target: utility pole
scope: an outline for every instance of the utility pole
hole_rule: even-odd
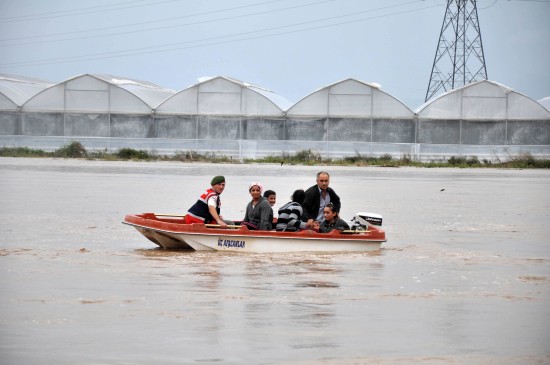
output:
[[[474,82],[488,79],[477,12],[476,0],[448,0],[444,19],[433,64],[425,101],[427,101],[440,92],[447,91]]]

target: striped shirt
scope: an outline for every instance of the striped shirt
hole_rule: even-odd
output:
[[[302,212],[303,212],[302,208],[300,204],[296,202],[289,202],[282,206],[278,211],[278,217],[276,227],[276,231],[295,231],[306,228],[306,223],[301,221]]]

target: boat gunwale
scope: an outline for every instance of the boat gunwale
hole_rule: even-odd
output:
[[[355,242],[359,243],[366,242],[378,242],[382,243],[387,241],[384,233],[381,229],[377,229],[376,233],[384,236],[376,238],[370,238],[363,232],[344,234],[332,234],[312,233],[314,236],[302,234],[298,232],[257,231],[239,229],[208,228],[204,228],[205,230],[197,231],[192,231],[170,230],[162,228],[154,227],[133,222],[127,222],[125,217],[124,224],[149,230],[173,234],[185,234],[190,235],[213,236],[241,237],[260,238],[267,238],[291,240],[297,240],[320,241],[332,240],[346,242]],[[164,220],[147,218],[137,215],[127,215],[126,217],[130,216],[140,220],[149,220],[155,222],[160,222],[161,224],[178,225],[182,225],[185,223],[169,222]],[[216,230],[211,232],[205,231],[206,230]]]

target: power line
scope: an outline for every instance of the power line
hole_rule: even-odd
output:
[[[440,6],[438,5],[432,5],[426,7],[364,18],[343,22],[317,26],[295,30],[283,31],[276,33],[264,35],[253,36],[232,40],[215,42],[217,40],[225,38],[246,36],[247,34],[251,34],[276,30],[310,24],[333,19],[347,17],[358,14],[358,12],[351,14],[299,23],[283,26],[274,27],[222,36],[169,44],[125,50],[113,52],[106,52],[70,57],[63,57],[50,59],[0,64],[0,67],[6,67],[10,68],[17,67],[28,67],[40,65],[64,63],[75,62],[79,61],[104,59],[133,56],[143,54],[162,53],[194,48],[239,42],[243,41],[284,35],[319,29],[334,27],[380,18],[420,11]],[[210,43],[178,47],[190,43],[204,42],[215,41]],[[176,47],[174,48],[161,49],[165,47]],[[419,0],[414,2],[423,1]]]
[[[183,24],[168,26],[134,30],[96,35],[58,39],[12,44],[5,44],[0,46],[11,46],[16,45],[18,46],[47,43],[71,40],[108,37],[126,34],[131,34],[139,32],[143,32],[161,30],[174,28],[208,23],[234,19],[251,16],[271,13],[279,11],[294,9],[302,7],[317,5],[329,2],[333,2],[336,0],[324,0],[311,3],[272,10],[246,14],[222,18],[213,19]],[[32,38],[39,38],[53,36],[82,33],[99,30],[122,28],[139,25],[155,23],[178,19],[193,17],[199,15],[210,14],[262,5],[273,2],[283,0],[276,0],[257,4],[224,9],[178,17],[169,18],[147,22],[136,23],[125,25],[113,26],[88,30],[59,33],[55,34],[32,36],[8,39],[1,39],[0,42],[11,41]]]
[[[14,17],[0,18],[0,23],[3,23],[19,21],[24,21],[42,19],[49,19],[82,14],[98,13],[116,10],[149,6],[157,5],[166,3],[184,1],[182,0],[166,0],[152,3],[130,6],[118,6],[120,5],[144,2],[149,0],[135,0],[122,3],[105,5],[76,9],[42,13],[30,15],[18,16]]]

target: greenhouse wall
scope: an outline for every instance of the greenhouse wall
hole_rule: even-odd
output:
[[[404,119],[373,119],[372,123],[373,125],[373,136],[372,138],[373,142],[409,143],[415,143],[415,129],[416,125],[413,119],[408,120]]]
[[[487,120],[408,118],[313,117],[289,117],[198,115],[173,115],[57,112],[19,112],[5,111],[0,114],[0,143],[4,146],[24,146],[34,148],[56,149],[73,140],[82,141],[88,149],[115,149],[123,147],[142,149],[168,154],[191,150],[201,153],[216,153],[238,158],[277,155],[311,149],[329,157],[338,158],[360,154],[377,156],[389,154],[396,158],[406,156],[420,160],[441,159],[456,155],[470,155],[495,160],[514,151],[527,152],[541,158],[550,158],[550,119],[532,120]]]
[[[272,140],[285,140],[285,120],[282,118],[270,118],[250,117],[242,120],[242,131],[243,139],[250,141],[256,141],[260,142]]]
[[[155,116],[155,124],[158,138],[179,139],[197,139],[198,123],[198,116]]]
[[[106,149],[114,151],[120,148],[142,149],[157,153],[173,154],[185,151],[193,151],[204,154],[213,153],[238,159],[290,154],[309,149],[317,151],[326,157],[339,158],[357,155],[378,156],[388,154],[396,158],[407,157],[419,160],[441,160],[455,155],[476,156],[481,159],[496,160],[518,153],[529,153],[538,158],[550,158],[550,120],[532,120],[488,121],[361,118],[276,118],[221,116],[167,116],[145,115],[62,113],[13,113],[0,113],[0,146],[13,147],[23,146],[48,150],[53,150],[73,141],[81,141],[89,150]]]
[[[372,141],[372,124],[370,119],[360,118],[338,118],[332,117],[329,122],[329,126],[327,132],[328,136],[327,137],[329,141],[336,142],[347,142],[351,143],[365,141]]]
[[[14,112],[0,112],[0,135],[21,135],[21,129],[19,117],[19,114]]]
[[[514,145],[550,145],[550,121],[526,121],[523,120],[519,121],[508,121],[507,128],[507,144]]]
[[[115,114],[111,114],[110,137],[135,138],[156,138],[154,119],[151,115],[135,115]]]
[[[425,144],[459,144],[461,135],[460,131],[461,125],[461,120],[450,120],[444,119],[442,120],[422,120],[418,121],[417,142]]]
[[[110,118],[109,114],[89,114],[67,113],[65,116],[64,136],[101,137],[110,137]]]
[[[506,144],[506,121],[495,121],[491,120],[487,121],[473,121],[463,120],[461,124],[461,143],[468,145],[502,145]]]
[[[54,113],[36,113],[30,112],[21,114],[21,135],[38,136],[64,136],[64,114],[60,112]]]

